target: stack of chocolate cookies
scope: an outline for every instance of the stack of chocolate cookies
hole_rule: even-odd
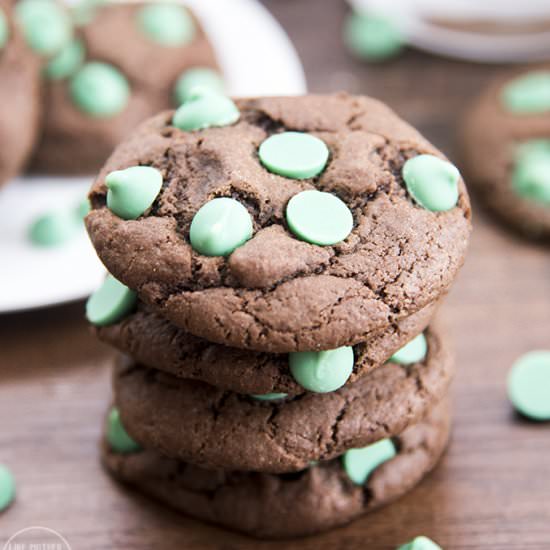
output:
[[[231,100],[216,93],[199,90],[175,112],[165,112],[147,121],[113,153],[90,192],[91,211],[86,220],[91,240],[111,275],[87,303],[87,315],[99,338],[124,352],[114,369],[114,405],[108,413],[103,450],[104,465],[116,478],[189,515],[261,537],[286,537],[314,533],[341,525],[406,493],[434,467],[448,442],[450,423],[447,393],[454,366],[442,334],[430,321],[464,261],[470,230],[470,204],[459,172],[423,137],[377,100],[346,95]]]

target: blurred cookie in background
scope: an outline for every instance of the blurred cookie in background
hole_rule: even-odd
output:
[[[87,2],[73,9],[74,20],[77,27],[74,38],[44,68],[44,78],[46,86],[42,136],[32,162],[33,170],[39,172],[73,174],[85,174],[97,171],[118,143],[132,131],[140,122],[161,110],[176,106],[184,101],[195,86],[223,89],[223,82],[217,68],[214,52],[199,22],[191,12],[181,5],[174,3],[149,3],[115,4]]]
[[[33,145],[38,129],[40,98],[40,70],[41,60],[26,41],[24,31],[15,22],[14,3],[8,0],[0,0],[0,80],[2,84],[0,88],[0,129],[0,185],[6,182],[17,174],[27,159]]]
[[[550,237],[550,64],[516,72],[491,83],[469,109],[460,132],[460,141],[465,175],[489,209],[510,225],[530,237],[543,239]]]

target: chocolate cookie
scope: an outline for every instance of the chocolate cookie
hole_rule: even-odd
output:
[[[330,349],[366,341],[376,332],[438,300],[448,290],[464,258],[470,230],[470,208],[467,193],[457,170],[414,130],[380,102],[368,98],[345,95],[251,99],[236,101],[211,94],[195,98],[176,112],[166,112],[146,122],[113,153],[90,192],[92,208],[86,223],[95,248],[109,271],[124,284],[137,291],[141,299],[185,331],[208,340],[233,347],[278,353]],[[130,191],[132,178],[139,178],[140,197]]]
[[[544,238],[550,237],[550,65],[512,74],[494,81],[472,105],[466,115],[460,135],[464,169],[487,206],[499,217],[513,227],[530,236]]]
[[[13,2],[6,0],[0,0],[0,80],[2,84],[0,88],[0,144],[0,185],[13,177],[19,172],[26,161],[35,140],[38,128],[40,99],[40,60],[27,45],[19,28],[14,22]]]
[[[334,392],[320,395],[311,393],[292,398],[259,400],[251,396],[228,392],[200,382],[181,379],[132,363],[125,362],[116,368],[114,378],[115,402],[128,433],[145,448],[153,448],[168,456],[213,469],[249,470],[276,473],[296,471],[304,468],[312,461],[332,459],[352,447],[360,447],[399,433],[408,426],[417,422],[445,395],[453,373],[453,362],[440,336],[431,329],[427,330],[428,352],[424,361],[411,365],[387,364],[374,370],[354,383]]]
[[[257,473],[210,471],[163,457],[155,451],[145,450],[127,454],[113,452],[105,441],[103,447],[103,463],[115,478],[164,503],[190,516],[259,537],[282,538],[318,533],[345,524],[361,515],[387,504],[411,489],[436,465],[447,444],[450,430],[450,417],[446,399],[422,421],[392,439],[398,454],[394,457],[376,468],[364,483],[356,484],[350,479],[340,459],[318,464],[294,474],[278,475]]]
[[[203,381],[220,389],[247,394],[283,393],[296,395],[307,391],[294,378],[290,369],[288,355],[246,351],[211,343],[184,331],[151,311],[147,305],[139,303],[136,311],[116,324],[94,328],[94,332],[100,339],[133,358],[137,362],[181,378]],[[388,327],[365,342],[354,346],[353,369],[346,383],[353,383],[360,377],[386,362],[391,356],[426,328],[434,314],[436,306],[430,305],[416,313]]]
[[[152,3],[115,3],[102,5],[89,13],[90,20],[76,31],[76,38],[45,68],[46,94],[44,109],[43,134],[33,160],[34,170],[58,173],[96,173],[117,144],[129,135],[139,123],[161,110],[176,106],[189,91],[192,79],[204,85],[206,77],[221,82],[212,48],[198,20],[184,7],[176,4]]]

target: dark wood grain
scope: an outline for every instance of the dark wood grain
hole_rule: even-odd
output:
[[[524,242],[501,229],[476,208],[474,234],[468,261],[443,311],[455,340],[459,369],[454,390],[455,428],[453,442],[440,468],[415,490],[390,507],[326,535],[284,543],[261,543],[189,520],[118,487],[100,470],[97,444],[102,416],[110,398],[108,363],[112,353],[92,338],[82,319],[82,304],[0,318],[0,461],[9,464],[19,481],[16,504],[0,517],[0,548],[7,537],[23,527],[39,524],[59,530],[76,550],[212,549],[390,550],[418,533],[431,536],[447,550],[544,550],[550,548],[550,426],[520,421],[512,412],[505,394],[506,373],[514,359],[528,349],[550,347],[550,254],[545,248]],[[270,0],[265,2],[289,31],[303,59],[312,91],[329,91],[341,89],[371,94],[385,100],[454,158],[453,131],[470,96],[500,68],[450,61],[411,51],[385,65],[365,65],[351,59],[341,47],[341,27],[344,8],[338,0]]]

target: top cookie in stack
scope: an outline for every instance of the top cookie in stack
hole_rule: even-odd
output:
[[[148,121],[114,152],[95,182],[90,195],[92,209],[86,224],[98,254],[112,275],[133,290],[148,307],[184,331],[212,342],[242,349],[277,353],[326,350],[357,344],[436,303],[447,292],[464,259],[470,228],[470,208],[466,190],[457,170],[417,132],[377,100],[344,95],[240,100],[235,105],[216,96],[205,96],[188,103],[176,113],[164,113]],[[129,193],[133,208],[117,207]],[[136,166],[143,167],[136,184]]]

